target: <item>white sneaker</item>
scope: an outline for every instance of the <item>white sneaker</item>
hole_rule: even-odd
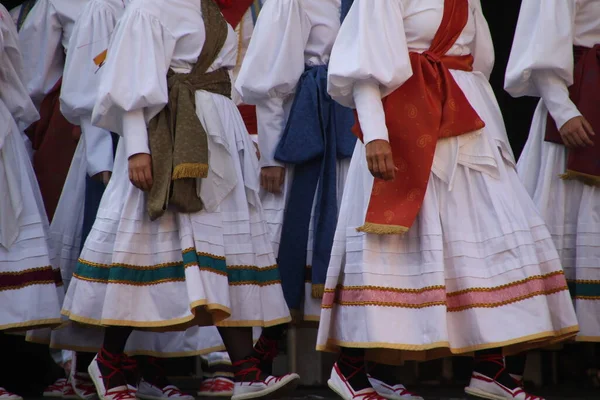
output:
[[[144,400],[163,400],[167,399],[176,400],[194,400],[194,397],[186,394],[180,391],[176,386],[172,385],[165,386],[163,389],[150,383],[144,380],[141,380],[136,393],[137,397]]]
[[[232,400],[244,400],[268,397],[270,399],[274,399],[286,396],[294,390],[298,384],[300,378],[298,374],[293,373],[278,377],[272,376],[267,376],[263,381],[241,382],[235,382],[234,384]]]
[[[366,388],[359,391],[355,391],[339,369],[337,362],[333,367],[330,379],[328,381],[328,387],[344,400],[386,400],[385,397],[381,396],[374,388]]]
[[[4,389],[5,388],[0,387],[0,400],[23,400],[23,398],[22,397],[15,394],[9,392]]]
[[[407,390],[405,386],[401,384],[397,384],[393,386],[388,385],[384,382],[370,376],[368,378],[372,386],[377,392],[381,396],[389,400],[423,400],[423,398],[412,393]]]
[[[65,387],[67,383],[67,379],[63,378],[60,378],[52,384],[45,388],[43,392],[43,397],[54,398],[61,398],[63,394],[64,387]]]
[[[88,372],[92,381],[93,382],[100,400],[136,400],[135,392],[131,388],[131,386],[125,385],[120,386],[107,390],[106,389],[103,382],[97,360],[98,356],[96,355],[88,368]]]
[[[89,375],[85,373],[81,372],[77,372],[78,368],[77,367],[78,360],[74,351],[71,363],[70,374],[69,379],[69,383],[78,398],[82,400],[92,400],[97,398],[97,393],[93,383]]]
[[[473,372],[469,386],[465,388],[465,392],[470,395],[481,398],[492,400],[544,400],[542,397],[531,395],[525,392],[525,391],[521,386],[514,389],[508,388],[492,378],[488,377],[477,372]]]

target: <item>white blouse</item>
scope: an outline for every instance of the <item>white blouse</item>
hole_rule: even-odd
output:
[[[331,96],[343,105],[357,109],[363,132],[365,144],[376,139],[389,140],[381,99],[397,89],[412,76],[412,71],[409,52],[422,52],[428,50],[442,20],[444,0],[355,0],[353,5],[341,29],[332,52],[329,68],[328,90]],[[480,0],[469,0],[470,12],[468,23],[456,42],[446,54],[456,56],[472,54],[474,58],[474,71],[479,71],[489,78],[494,65],[494,51],[488,26],[482,14]]]
[[[19,32],[20,44],[23,54],[28,90],[38,110],[43,99],[55,85],[62,75],[64,66],[64,59],[76,18],[89,0],[38,0],[26,18]]]
[[[98,126],[123,136],[128,157],[140,153],[150,153],[146,126],[148,121],[157,114],[168,103],[168,92],[166,76],[170,68],[176,73],[188,73],[196,63],[205,40],[205,30],[201,12],[201,1],[213,0],[170,0],[168,3],[162,0],[133,0],[128,6],[113,32],[101,78],[96,102],[91,122]],[[217,59],[210,68],[211,71],[223,67],[231,69],[235,66],[237,50],[237,40],[234,30],[229,25],[229,35]]]
[[[6,106],[22,133],[31,124],[39,119],[39,115],[29,96],[25,83],[25,77],[23,67],[23,61],[19,46],[18,36],[16,27],[8,11],[4,6],[0,5],[0,47],[2,54],[0,61],[0,99]],[[7,125],[2,128],[7,128]]]
[[[81,126],[85,142],[88,175],[92,176],[104,171],[112,171],[113,161],[113,150],[112,139],[109,131],[92,125],[91,118],[103,69],[99,69],[93,60],[107,48],[113,31],[117,22],[124,12],[126,4],[131,0],[90,0],[84,7],[73,28],[69,46],[70,50],[66,56],[60,100],[62,113],[71,123]]]
[[[506,72],[505,89],[513,96],[531,96],[542,97],[544,103],[559,127],[572,118],[581,115],[576,107],[569,98],[568,87],[573,84],[573,45],[592,47],[600,43],[600,0],[523,0],[510,58]]]
[[[259,146],[261,151],[260,167],[283,165],[274,159],[275,150],[283,133],[297,84],[306,66],[324,65],[328,64],[332,48],[340,27],[340,14],[341,0],[267,0],[261,10],[248,50],[235,86],[245,103],[257,105]]]

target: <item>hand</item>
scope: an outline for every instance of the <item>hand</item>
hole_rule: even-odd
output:
[[[368,167],[371,173],[375,178],[382,179],[387,181],[394,180],[397,169],[394,164],[392,156],[392,151],[389,142],[380,139],[369,142],[366,146],[366,156],[368,164]]]
[[[107,186],[111,177],[111,171],[103,171],[93,176],[92,179],[102,182],[105,186]]]
[[[261,157],[261,154],[257,143],[253,142],[253,143],[255,147],[256,153],[256,155],[258,159],[259,161]]]
[[[565,145],[570,148],[582,148],[588,146],[594,146],[594,142],[591,140],[591,136],[595,136],[592,126],[589,123],[582,115],[571,119],[564,124],[560,129],[560,134]]]
[[[130,156],[128,161],[129,169],[129,179],[134,186],[139,189],[148,192],[151,188],[153,183],[152,174],[152,162],[150,154],[141,153]]]
[[[261,182],[261,186],[266,190],[271,193],[280,193],[285,177],[285,167],[272,166],[274,167],[263,167],[261,170],[261,174],[260,178]]]

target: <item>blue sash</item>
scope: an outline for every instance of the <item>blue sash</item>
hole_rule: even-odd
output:
[[[307,67],[300,79],[288,121],[281,140],[275,152],[275,159],[283,163],[295,165],[294,176],[288,203],[285,212],[278,261],[284,295],[290,309],[299,309],[304,295],[305,271],[307,259],[307,248],[310,219],[314,201],[314,231],[311,276],[313,298],[322,297],[334,237],[338,214],[337,199],[337,160],[351,157],[356,141],[351,129],[354,123],[353,111],[336,103],[327,93],[327,66],[322,66]]]

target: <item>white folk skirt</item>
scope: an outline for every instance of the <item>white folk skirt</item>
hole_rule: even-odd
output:
[[[282,187],[281,193],[274,194],[261,189],[260,195],[269,229],[271,241],[272,241],[275,255],[278,255],[284,218],[285,210],[291,190],[294,174],[294,166],[289,164],[286,168],[286,173],[284,183]],[[312,297],[312,285],[310,279],[307,279],[305,284],[303,310],[299,316],[302,320],[309,321],[319,321],[320,317],[321,299]],[[350,163],[350,159],[337,160],[337,180],[338,210],[340,208],[348,170]],[[306,277],[309,277],[313,252],[314,223],[314,209],[311,217],[307,247]]]
[[[59,272],[51,264],[51,250],[48,240],[48,223],[41,195],[31,163],[20,132],[5,104],[0,101],[0,239],[0,279],[0,330],[15,330],[58,325],[60,321],[60,307],[63,290]]]
[[[571,292],[580,326],[580,332],[576,340],[592,342],[600,342],[600,188],[586,185],[578,181],[567,181],[560,179],[559,175],[564,173],[566,167],[567,153],[566,147],[544,141],[548,111],[541,101],[534,115],[529,138],[517,166],[518,174],[546,223],[559,254]]]
[[[370,359],[391,363],[399,362],[403,359],[425,359],[467,353],[477,350],[502,347],[507,353],[564,339],[576,334],[578,326],[559,258],[547,229],[517,175],[499,109],[487,80],[482,74],[453,71],[456,81],[487,126],[477,135],[438,143],[435,163],[422,208],[415,223],[405,235],[374,235],[356,231],[364,222],[374,179],[368,169],[363,144],[357,144],[351,163],[341,208],[323,302],[317,346],[318,350],[337,351],[340,347],[365,348]],[[462,147],[472,149],[467,155]]]
[[[145,194],[130,184],[125,149],[121,144],[117,150],[113,174],[102,200],[96,221],[87,239],[65,299],[63,313],[73,321],[96,325],[178,330],[194,325],[245,326],[270,326],[290,321],[290,316],[282,292],[278,270],[258,194],[258,163],[253,145],[237,108],[230,99],[198,90],[196,94],[197,114],[209,133],[210,169],[208,177],[201,182],[202,199],[207,209],[191,214],[183,214],[170,209],[157,221],[150,221],[146,209]]]

